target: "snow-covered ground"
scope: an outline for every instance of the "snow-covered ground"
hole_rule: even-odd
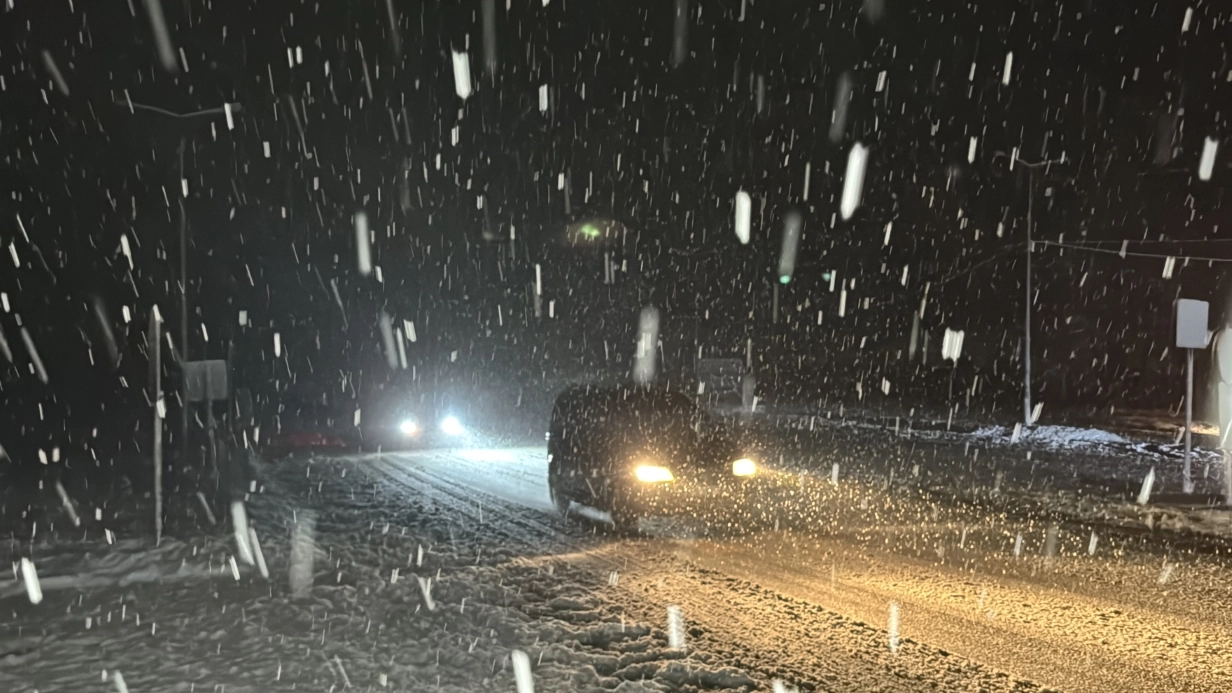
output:
[[[1195,492],[1182,493],[1184,445],[1087,428],[1038,425],[1031,434],[1015,436],[1015,428],[986,427],[964,432],[869,421],[787,416],[776,418],[759,431],[774,447],[791,451],[784,458],[789,468],[824,477],[838,464],[841,476],[858,478],[865,483],[926,493],[930,501],[950,505],[957,503],[981,509],[984,514],[1002,518],[1020,518],[1029,522],[1054,521],[1089,532],[1142,535],[1142,541],[1172,550],[1216,554],[1232,552],[1232,513],[1222,495],[1222,460],[1217,450],[1194,448],[1191,461]],[[1149,488],[1144,505],[1137,502],[1144,488]]]
[[[31,604],[20,578],[4,587],[4,604],[13,613],[0,630],[0,677],[6,690],[40,692],[119,689],[121,679],[131,691],[385,690],[514,691],[512,664],[516,652],[526,653],[537,690],[659,691],[697,685],[716,690],[749,690],[758,684],[749,674],[695,657],[687,649],[669,647],[665,612],[659,622],[635,622],[602,594],[610,577],[551,558],[563,548],[584,549],[604,541],[584,528],[566,525],[532,510],[512,518],[496,506],[483,518],[483,501],[476,502],[473,516],[458,513],[459,500],[444,485],[415,488],[378,481],[364,465],[388,463],[360,458],[336,463],[287,462],[266,468],[267,487],[248,504],[271,578],[237,560],[237,545],[229,538],[168,539],[158,548],[127,543],[62,546],[59,555],[35,555],[44,589],[42,602]],[[294,597],[288,584],[291,531],[313,513],[313,585],[305,596]]]
[[[1056,490],[1077,458],[1072,451],[918,438],[865,428],[796,426],[759,430],[770,474],[758,501],[771,511],[773,526],[681,531],[670,521],[644,523],[646,539],[616,540],[596,524],[554,516],[545,494],[543,448],[498,448],[289,460],[261,465],[261,482],[246,504],[270,577],[244,562],[224,516],[217,525],[181,523],[158,550],[130,535],[109,544],[102,527],[83,513],[83,526],[10,542],[12,557],[33,559],[45,588],[42,603],[31,605],[19,570],[0,592],[0,686],[17,691],[117,690],[117,671],[131,691],[386,690],[517,691],[513,662],[526,662],[536,691],[717,691],[784,690],[1039,690],[1047,686],[1077,690],[1213,690],[1232,684],[1232,668],[1221,653],[1232,619],[1208,607],[1232,598],[1225,561],[1208,544],[1178,543],[1159,510],[1123,503],[1134,515],[1117,516],[1117,490],[1098,496]],[[296,528],[305,529],[311,519],[312,586],[297,597],[289,584]],[[677,609],[683,626],[673,630],[667,615]],[[891,603],[898,623],[892,641]]]

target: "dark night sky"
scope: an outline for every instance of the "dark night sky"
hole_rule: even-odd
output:
[[[189,349],[218,358],[235,338],[254,382],[362,389],[391,378],[377,325],[380,311],[417,326],[410,365],[504,388],[555,386],[567,378],[627,370],[640,306],[663,308],[665,349],[697,332],[709,352],[743,355],[750,336],[760,369],[781,398],[856,400],[889,379],[893,397],[936,397],[923,370],[899,359],[920,303],[936,351],[944,327],[967,330],[967,354],[983,375],[990,402],[1012,403],[1018,388],[1028,177],[1010,158],[1066,160],[1039,172],[1035,194],[1036,239],[1082,246],[1036,246],[1038,398],[1061,405],[1168,407],[1179,403],[1181,357],[1169,351],[1172,302],[1178,295],[1224,301],[1223,265],[1184,261],[1183,256],[1230,257],[1228,115],[1232,108],[1232,4],[1187,4],[1132,0],[1068,2],[886,2],[876,22],[860,2],[688,1],[686,60],[672,67],[675,3],[664,0],[496,0],[496,75],[485,72],[482,2],[323,2],[162,0],[179,69],[171,75],[159,63],[150,22],[141,0],[19,0],[0,14],[0,135],[3,139],[0,288],[9,303],[0,321],[15,364],[0,356],[4,443],[12,448],[19,421],[68,430],[97,425],[100,406],[143,404],[146,361],[142,331],[156,302],[178,341],[178,224],[181,199],[191,227]],[[605,287],[600,251],[562,245],[566,223],[593,216],[617,220],[629,229],[607,249],[626,269]],[[770,323],[770,290],[785,213],[801,209],[805,222],[795,279],[782,293],[780,322]],[[838,216],[848,153],[856,141],[871,147],[861,207],[849,221]],[[357,273],[352,215],[362,208],[370,219],[382,281]],[[742,248],[733,232],[733,197],[742,188],[753,196],[753,242]],[[456,95],[450,50],[467,52],[476,92],[464,101]],[[100,299],[122,355],[119,370],[110,370],[94,297]],[[231,130],[222,115],[175,119],[138,105],[184,113],[217,107],[240,103]],[[50,375],[46,385],[33,375],[20,329],[26,326]],[[1221,143],[1210,181],[1196,175],[1206,137]],[[543,277],[544,318],[534,319],[530,293],[538,263]],[[847,118],[830,136],[843,82],[851,84]],[[1169,279],[1163,257],[1117,257],[1125,238],[1130,252],[1180,257]],[[274,331],[288,347],[280,361],[271,352]],[[249,311],[253,327],[237,329],[240,309]],[[547,85],[550,108],[541,113],[538,92]],[[821,274],[838,271],[835,292]]]

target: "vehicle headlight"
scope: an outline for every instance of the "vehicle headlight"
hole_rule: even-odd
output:
[[[655,483],[670,482],[674,480],[672,472],[666,467],[655,465],[642,464],[635,467],[635,475],[638,480],[645,483]]]
[[[399,426],[400,432],[404,435],[410,437],[416,436],[420,431],[418,424],[413,420],[408,419],[401,422]]]
[[[443,433],[450,436],[459,436],[465,433],[465,429],[457,418],[453,416],[446,416],[440,423],[440,428]]]
[[[752,476],[756,473],[757,469],[756,463],[751,458],[743,458],[735,460],[732,464],[732,472],[734,476],[743,477]]]

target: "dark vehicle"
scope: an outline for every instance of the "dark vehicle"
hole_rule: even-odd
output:
[[[570,388],[558,397],[552,412],[548,436],[549,488],[556,508],[565,513],[573,502],[608,512],[619,531],[634,531],[641,516],[684,515],[730,519],[741,506],[749,484],[759,476],[759,467],[734,432],[718,423],[685,394],[665,388],[584,385]]]

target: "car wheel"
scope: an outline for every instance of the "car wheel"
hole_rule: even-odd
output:
[[[558,476],[553,475],[549,477],[549,490],[552,502],[557,512],[563,516],[567,516],[571,501],[569,497],[563,493],[563,489],[561,489]]]
[[[618,499],[614,499],[609,505],[608,511],[612,518],[615,530],[618,534],[625,535],[636,535],[638,532],[638,521],[640,517],[639,513],[629,504]]]

